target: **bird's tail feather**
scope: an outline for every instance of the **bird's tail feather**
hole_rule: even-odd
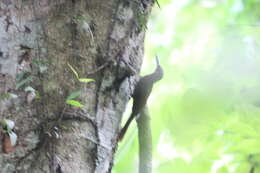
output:
[[[119,140],[117,141],[121,141],[123,138],[130,124],[134,118],[135,117],[132,113],[131,115],[124,126],[120,131],[117,139]]]

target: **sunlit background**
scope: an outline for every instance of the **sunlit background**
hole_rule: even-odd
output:
[[[153,141],[153,173],[260,173],[260,45],[260,0],[158,0],[162,8],[155,6],[149,20],[146,33],[145,49],[146,53],[142,70],[143,76],[153,71],[155,67],[154,56],[158,55],[165,72],[164,78],[156,84],[148,103],[152,119]],[[115,159],[113,173],[136,173],[138,169],[138,147],[136,122],[134,122],[120,146]],[[127,110],[125,117],[129,116],[131,110]]]

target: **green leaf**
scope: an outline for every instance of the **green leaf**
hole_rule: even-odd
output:
[[[94,81],[94,79],[88,78],[80,78],[76,70],[68,63],[67,63],[70,68],[76,77],[80,82],[86,83]]]
[[[0,100],[3,100],[11,98],[15,98],[19,97],[15,94],[11,93],[2,93],[4,94],[0,94]]]
[[[3,129],[4,133],[8,133],[12,132],[12,128],[13,129],[15,125],[14,121],[6,119],[0,121],[0,125],[2,126],[2,131]]]
[[[67,63],[70,68],[76,77],[78,80],[79,78],[79,76],[76,70],[68,63]]]
[[[17,98],[18,96],[16,94],[10,93],[9,92],[9,96],[13,98]]]
[[[85,106],[83,105],[79,102],[80,101],[74,100],[70,99],[72,100],[66,100],[66,103],[73,106],[82,108],[83,107]]]
[[[9,94],[11,93],[2,93],[4,94],[0,94],[0,100],[2,100],[9,99],[11,95]]]
[[[96,80],[89,78],[79,78],[78,80],[81,82],[86,83],[91,82]]]
[[[76,98],[81,95],[81,91],[79,90],[77,91],[75,91],[70,94],[67,98],[66,100],[70,100]]]
[[[27,78],[17,83],[16,88],[17,89],[18,89],[26,83],[32,81],[32,77],[27,77]]]
[[[15,125],[14,121],[6,119],[4,119],[4,123],[7,127],[7,128],[12,130],[13,129]]]
[[[37,91],[34,93],[36,94],[35,98],[37,99],[41,99],[41,96],[39,92]]]
[[[74,19],[77,20],[81,21],[82,22],[87,22],[87,19],[83,17],[79,16],[75,16]]]
[[[22,72],[16,75],[16,81],[20,81],[22,79],[26,76],[30,74],[30,72],[26,71],[28,72]]]
[[[34,60],[36,59],[32,60],[32,63],[36,65],[47,65],[48,63],[48,61],[40,60]]]

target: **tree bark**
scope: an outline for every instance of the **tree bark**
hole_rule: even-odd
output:
[[[82,173],[90,172],[101,173],[111,172],[114,154],[117,145],[116,138],[120,125],[121,118],[134,87],[136,75],[139,71],[142,61],[144,35],[147,17],[150,12],[153,1],[149,0],[44,0],[1,0],[0,6],[0,120],[7,119],[15,122],[14,132],[18,135],[17,144],[11,152],[0,154],[0,172],[9,173],[69,173],[73,172]],[[74,92],[80,90],[80,96],[76,98],[85,107],[81,108],[66,104],[66,98]],[[96,80],[94,82],[84,83],[79,81],[78,78],[88,78]],[[4,150],[3,139],[0,139],[0,145]],[[75,70],[77,75],[71,68]]]

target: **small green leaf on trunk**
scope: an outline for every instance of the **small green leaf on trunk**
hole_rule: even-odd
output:
[[[66,103],[73,106],[81,108],[85,106],[83,105],[79,102],[79,101],[71,99],[70,100],[66,100]]]

